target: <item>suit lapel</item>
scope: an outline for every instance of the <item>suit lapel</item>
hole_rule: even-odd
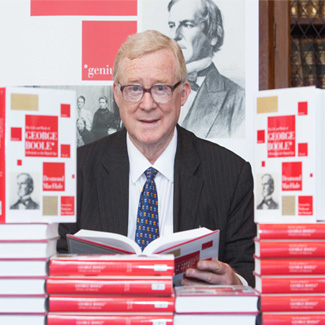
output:
[[[200,161],[197,155],[191,140],[183,136],[185,131],[178,126],[177,130],[178,132],[178,139],[177,150],[175,159],[174,188],[174,232],[190,229],[197,227],[196,220],[198,206],[204,181],[200,176],[197,176],[197,172],[200,166]]]
[[[203,83],[200,88],[196,97],[190,109],[188,116],[185,118],[183,126],[189,130],[195,130],[195,134],[200,137],[204,138],[208,136],[210,129],[217,117],[224,102],[228,92],[225,88],[223,79],[213,64],[211,67]]]
[[[106,231],[127,235],[129,195],[129,164],[126,143],[126,133],[124,129],[114,140],[106,152],[102,160],[100,176],[97,179],[98,198],[108,198],[99,202],[100,206],[100,215],[103,228]]]

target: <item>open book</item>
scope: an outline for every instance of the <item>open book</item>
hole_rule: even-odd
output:
[[[174,284],[179,285],[184,273],[187,268],[194,267],[199,260],[210,259],[214,260],[218,259],[219,241],[219,230],[212,231],[206,228],[202,227],[200,228],[183,231],[160,237],[154,240],[142,251],[135,241],[125,236],[119,234],[99,231],[86,230],[82,229],[73,235],[67,234],[67,240],[70,253],[75,254],[143,254],[147,255],[158,254],[173,254],[175,258],[175,269]]]

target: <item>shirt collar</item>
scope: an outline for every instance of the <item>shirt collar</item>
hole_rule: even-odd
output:
[[[176,153],[177,143],[177,131],[175,126],[174,134],[172,139],[164,151],[152,166],[150,162],[146,158],[136,147],[129,138],[129,134],[127,132],[127,148],[130,165],[130,173],[131,181],[134,183],[139,179],[147,168],[151,167],[155,168],[170,181],[173,182],[174,178],[174,162]]]

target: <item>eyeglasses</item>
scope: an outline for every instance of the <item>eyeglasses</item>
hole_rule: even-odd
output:
[[[181,84],[181,80],[172,86],[164,84],[158,84],[154,85],[150,88],[147,89],[140,85],[133,84],[127,85],[122,86],[118,83],[123,97],[125,101],[130,102],[140,102],[143,97],[145,92],[149,92],[155,102],[160,103],[167,103],[172,99],[173,91]]]

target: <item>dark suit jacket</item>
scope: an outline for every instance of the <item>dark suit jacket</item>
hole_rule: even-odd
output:
[[[193,132],[198,136],[204,138],[228,138],[236,135],[236,131],[243,126],[245,115],[245,91],[238,85],[229,79],[220,74],[214,64],[210,64],[205,80],[199,89],[194,101],[189,111],[182,124],[183,127]]]
[[[205,226],[210,229],[220,229],[220,240],[219,259],[229,264],[253,286],[254,278],[252,273],[254,266],[253,253],[254,249],[253,238],[257,232],[253,219],[253,183],[250,165],[235,154],[211,142],[197,138],[194,134],[178,126],[177,150],[175,159],[174,188],[174,232]],[[128,220],[128,201],[129,163],[126,145],[126,130],[121,131],[78,149],[78,194],[77,207],[78,219],[76,224],[61,224],[59,230],[62,237],[58,242],[58,251],[63,253],[66,249],[65,233],[74,233],[81,229],[99,230],[119,233],[127,236]]]

